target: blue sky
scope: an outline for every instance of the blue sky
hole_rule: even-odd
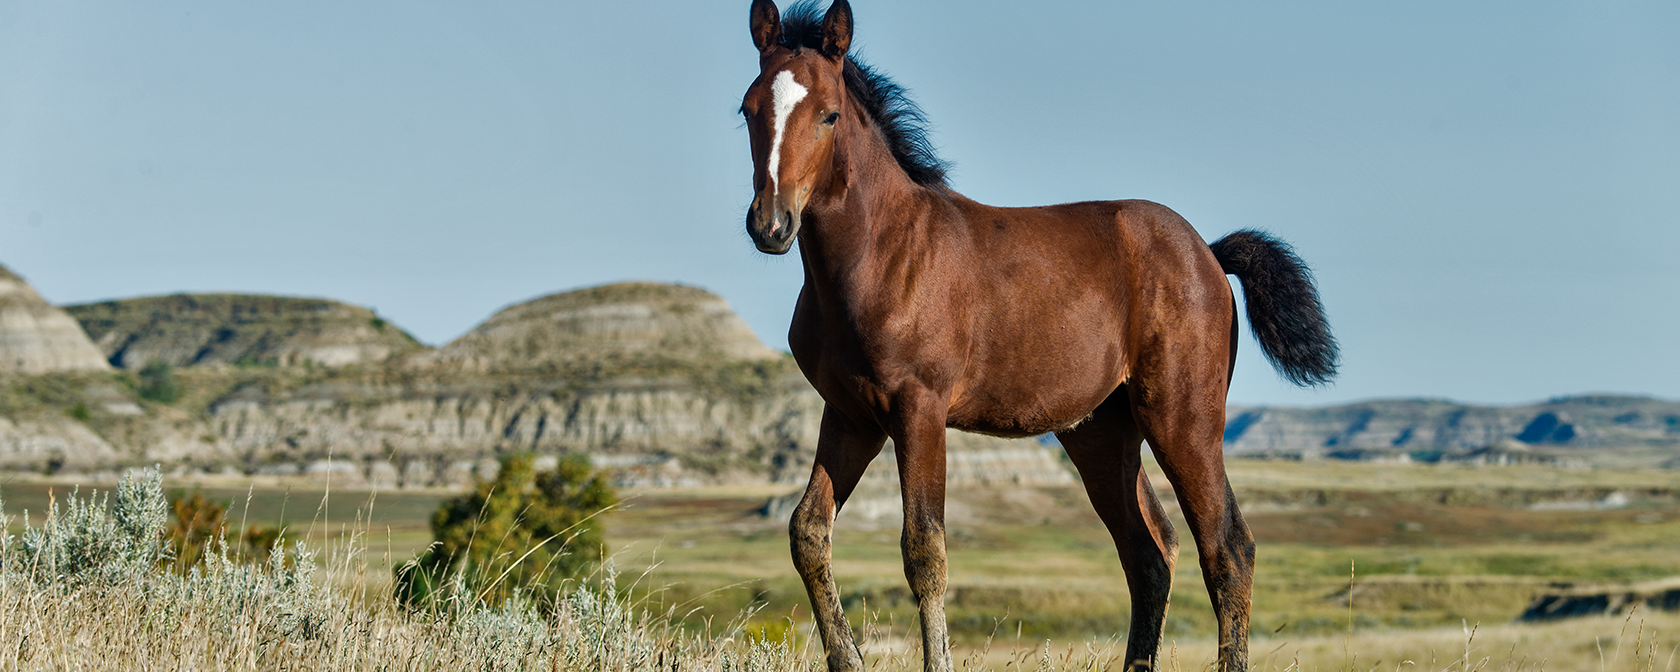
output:
[[[1011,205],[1142,197],[1174,207],[1210,238],[1241,227],[1263,227],[1291,241],[1314,267],[1344,351],[1344,376],[1329,389],[1298,391],[1279,380],[1245,342],[1232,402],[1313,405],[1376,397],[1425,396],[1501,404],[1597,390],[1680,398],[1680,261],[1680,5],[1669,3],[1428,2],[1424,3],[857,2],[855,51],[897,78],[926,109],[958,190],[982,202]],[[757,66],[746,28],[747,2],[541,3],[34,3],[0,0],[0,260],[59,304],[184,291],[240,291],[329,297],[369,306],[431,344],[447,342],[503,306],[550,292],[626,279],[682,281],[722,293],[769,344],[781,347],[801,276],[797,259],[758,255],[741,229],[752,169],[736,107]]]

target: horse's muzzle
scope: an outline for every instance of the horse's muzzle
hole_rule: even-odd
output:
[[[779,255],[787,253],[792,247],[800,226],[799,208],[777,202],[773,208],[762,207],[766,199],[756,199],[747,212],[746,227],[749,234],[758,250],[770,254]]]

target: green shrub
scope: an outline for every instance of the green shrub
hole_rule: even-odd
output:
[[[229,535],[230,522],[227,515],[227,506],[209,499],[196,489],[189,496],[177,492],[169,501],[173,520],[165,531],[170,556],[164,563],[182,575],[204,562],[210,553],[220,553],[260,564],[267,564],[284,534],[280,527],[270,527],[253,524],[240,534]]]
[[[7,569],[18,568],[37,580],[57,585],[110,584],[144,575],[169,554],[160,533],[168,514],[160,484],[162,479],[154,469],[137,479],[125,477],[119,484],[112,502],[96,491],[84,501],[75,489],[60,503],[56,500],[51,504],[41,527],[26,526],[14,544],[8,544],[0,565]]]
[[[160,360],[152,360],[139,371],[140,384],[137,391],[141,398],[166,404],[173,403],[183,397],[183,388],[174,375],[173,368],[167,363]]]
[[[170,502],[174,520],[167,530],[168,541],[173,554],[172,565],[177,571],[182,572],[199,563],[211,541],[225,534],[227,528],[225,507],[219,503],[208,500],[196,488],[190,497],[177,495]]]
[[[431,521],[435,542],[431,548],[395,570],[395,597],[414,609],[440,609],[445,601],[454,601],[456,608],[472,608],[477,604],[497,606],[518,593],[546,606],[555,605],[564,582],[597,567],[604,555],[603,531],[599,513],[616,502],[612,489],[599,474],[593,472],[585,456],[571,456],[561,461],[554,470],[537,472],[529,455],[505,457],[495,479],[481,483],[471,494],[444,501]]]

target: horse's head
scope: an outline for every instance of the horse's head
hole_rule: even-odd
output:
[[[751,9],[750,27],[753,41],[760,54],[761,73],[746,93],[741,108],[749,132],[754,169],[755,196],[746,216],[747,231],[760,251],[781,255],[791,248],[801,225],[801,216],[814,191],[825,189],[833,178],[833,155],[846,97],[843,69],[852,34],[852,14],[847,0],[835,0],[823,18],[819,36],[784,36],[779,10],[771,0],[754,0]]]

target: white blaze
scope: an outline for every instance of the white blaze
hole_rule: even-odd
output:
[[[777,74],[772,84],[774,123],[773,129],[774,133],[772,146],[768,162],[768,172],[773,184],[773,200],[779,193],[779,183],[778,174],[780,149],[782,144],[787,120],[797,103],[807,96],[808,89],[796,82],[791,71],[784,70]]]

